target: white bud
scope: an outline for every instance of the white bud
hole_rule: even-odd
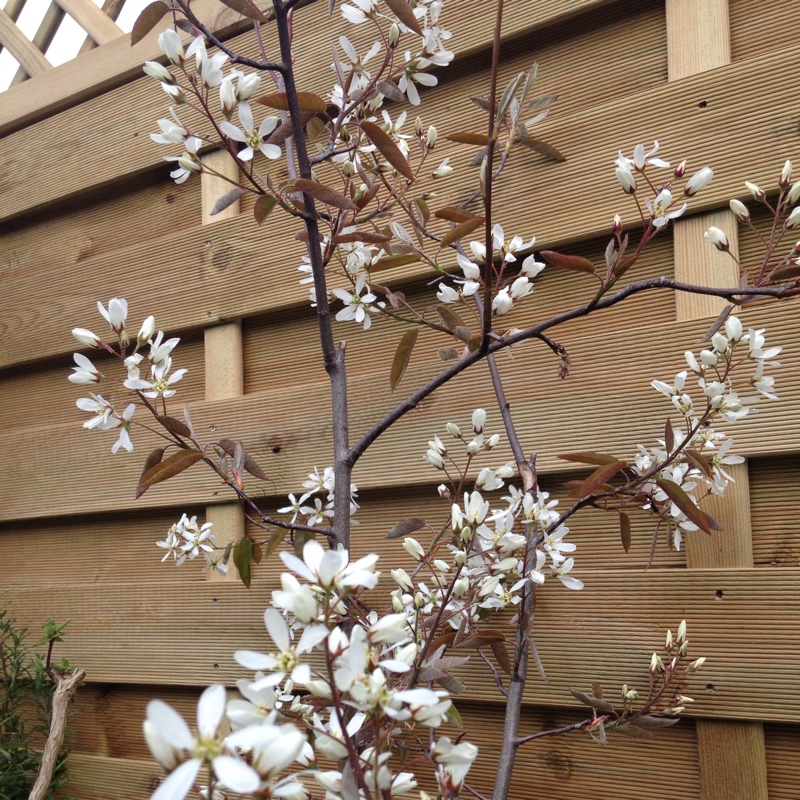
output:
[[[479,435],[469,443],[467,447],[467,451],[468,455],[473,456],[477,455],[481,450],[483,446],[483,436]]]
[[[779,180],[779,184],[782,188],[786,188],[790,185],[792,176],[792,163],[790,160],[786,160]]]
[[[438,493],[440,497],[446,498],[450,498],[451,494],[449,487],[444,484],[440,484],[437,488]]]
[[[137,338],[140,344],[145,344],[150,339],[151,339],[155,332],[155,321],[154,316],[150,315],[145,319],[137,335]]]
[[[713,171],[710,167],[705,166],[693,174],[684,186],[684,194],[687,196],[692,196],[707,186],[713,178]]]
[[[738,342],[741,338],[743,334],[743,327],[741,322],[738,317],[732,316],[728,318],[725,324],[725,329],[727,337],[734,342]]]
[[[516,470],[516,466],[515,462],[508,462],[500,467],[495,473],[498,478],[506,479],[510,478],[515,474]]]
[[[391,576],[400,587],[408,591],[413,590],[414,585],[406,571],[401,568],[391,570]]]
[[[750,221],[750,213],[746,205],[737,199],[730,199],[729,205],[731,210],[740,221],[746,223]]]
[[[668,629],[665,640],[665,650],[670,651],[673,645],[673,638],[672,631]]]
[[[761,200],[765,198],[766,193],[761,187],[754,183],[749,181],[745,181],[745,186],[747,189],[756,200]]]
[[[389,30],[388,41],[390,48],[394,48],[397,46],[400,36],[400,29],[397,23],[392,23]]]
[[[688,669],[693,672],[699,670],[703,666],[706,661],[706,657],[700,657],[694,661],[690,664]]]
[[[684,355],[688,365],[691,370],[696,373],[700,373],[703,371],[698,362],[693,352],[691,351],[686,351]]]
[[[467,559],[467,554],[464,550],[459,550],[454,553],[453,559],[455,566],[465,566]]]
[[[793,228],[800,224],[800,207],[796,207],[791,213],[785,223],[785,227],[789,229]]]
[[[170,28],[162,32],[158,38],[158,44],[162,51],[173,64],[180,65],[184,62],[184,50],[180,37],[176,31]]]
[[[461,578],[456,580],[453,587],[453,595],[457,598],[462,597],[467,591],[469,587],[469,580],[465,578]]]
[[[718,353],[724,353],[728,350],[729,343],[728,339],[724,335],[718,332],[713,335],[711,340],[714,350]]]
[[[455,423],[449,422],[446,425],[447,432],[455,438],[462,438],[462,434],[460,429]]]
[[[73,328],[72,334],[80,343],[93,348],[99,347],[100,339],[90,330],[82,328]]]
[[[486,421],[486,410],[479,408],[474,410],[472,417],[472,425],[474,432],[478,434],[483,431]]]
[[[628,194],[632,194],[636,192],[636,182],[631,170],[623,169],[618,167],[615,174],[624,192]]]
[[[679,645],[684,642],[686,638],[687,632],[687,624],[685,619],[680,622],[678,629],[677,636],[677,641]]]
[[[428,129],[426,137],[426,144],[429,149],[433,149],[437,141],[438,137],[438,133],[436,127],[431,125]]]
[[[409,555],[417,561],[422,560],[425,554],[424,550],[418,541],[411,537],[406,537],[403,543],[403,547]]]
[[[486,449],[490,450],[498,444],[500,440],[500,435],[496,433],[489,437],[485,444]]]
[[[724,251],[729,249],[729,242],[724,231],[717,227],[712,226],[705,232],[704,237],[707,241],[714,245],[719,251]]]
[[[700,354],[701,361],[707,366],[715,366],[718,362],[718,356],[713,351],[707,350],[703,350]]]
[[[175,79],[166,67],[157,62],[150,61],[146,61],[143,67],[145,74],[167,84],[174,84],[176,83]]]
[[[444,468],[444,463],[440,453],[433,449],[429,449],[426,453],[425,457],[436,469],[443,470]]]
[[[791,188],[787,194],[787,200],[789,204],[795,204],[800,197],[800,180],[799,182],[794,183]]]

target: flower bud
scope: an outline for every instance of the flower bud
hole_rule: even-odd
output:
[[[450,569],[450,565],[442,559],[435,559],[433,562],[433,566],[436,571],[440,573],[447,573]]]
[[[438,134],[437,129],[432,124],[428,129],[426,137],[426,144],[428,149],[433,149],[436,143],[438,138]]]
[[[401,568],[391,570],[391,576],[400,587],[408,591],[413,591],[414,585],[406,571]]]
[[[143,67],[145,74],[158,80],[165,83],[174,85],[176,81],[175,79],[166,67],[157,62],[151,61],[146,61]]]
[[[691,351],[686,351],[684,355],[688,365],[691,370],[696,373],[700,373],[703,371],[698,362],[693,352]]]
[[[446,425],[447,432],[455,438],[462,438],[462,434],[460,429],[455,423],[449,422]]]
[[[719,228],[712,226],[705,232],[704,237],[707,241],[714,245],[718,250],[725,251],[729,249],[729,243],[725,232]]]
[[[710,350],[703,350],[700,354],[701,361],[707,366],[715,366],[718,362],[718,358],[717,354]]]
[[[424,127],[422,119],[418,116],[417,116],[414,123],[416,135],[420,137],[423,135]]]
[[[665,640],[665,649],[668,653],[672,649],[673,645],[673,638],[672,631],[668,629]]]
[[[220,104],[223,113],[226,118],[230,118],[232,112],[237,103],[236,93],[231,78],[225,78],[220,84],[219,88]]]
[[[685,159],[677,165],[674,171],[674,176],[677,178],[681,178],[685,173],[687,163]]]
[[[470,442],[467,447],[467,451],[468,455],[473,456],[477,455],[481,450],[483,446],[483,436],[479,435]]]
[[[260,87],[261,81],[261,76],[257,74],[250,74],[239,78],[236,88],[236,96],[239,101],[247,101]]]
[[[486,450],[490,450],[498,444],[500,440],[500,435],[496,433],[489,437],[489,438],[485,443]]]
[[[154,316],[150,315],[145,319],[137,335],[137,339],[140,345],[147,343],[151,339],[155,332],[155,321]]]
[[[706,657],[700,657],[691,663],[688,668],[688,671],[693,672],[699,670],[703,666],[706,661]]]
[[[450,498],[451,492],[449,488],[444,484],[440,484],[437,488],[438,493],[440,497],[446,498]]]
[[[170,28],[162,32],[158,38],[158,44],[160,48],[170,61],[177,66],[181,65],[184,60],[184,49],[179,35],[175,30]]]
[[[696,194],[710,183],[713,178],[713,171],[710,167],[705,166],[692,175],[683,188],[685,196],[692,196]]]
[[[455,552],[453,558],[455,566],[465,566],[467,559],[467,554],[464,550],[459,550]]]
[[[658,654],[654,652],[651,657],[650,672],[653,673],[660,672],[664,671],[664,666],[663,662],[661,658]]]
[[[786,160],[779,180],[779,184],[782,188],[786,188],[791,184],[792,172],[792,163],[790,160]]]
[[[356,173],[356,168],[353,162],[349,160],[345,160],[341,168],[343,174],[347,177],[353,177]]]
[[[467,578],[461,578],[456,580],[453,586],[453,595],[457,598],[462,597],[467,591],[469,587],[469,582]]]
[[[786,197],[788,204],[795,204],[800,197],[800,181],[797,182],[793,184]]]
[[[745,181],[745,186],[747,189],[756,200],[763,200],[766,195],[766,193],[761,187],[754,183],[749,181]]]
[[[629,701],[635,701],[638,697],[638,692],[634,689],[629,689],[625,694],[625,698]]]
[[[624,169],[617,167],[615,174],[624,192],[628,194],[634,194],[636,191],[636,182],[631,170]]]
[[[440,454],[436,450],[430,449],[426,453],[425,457],[436,469],[443,470],[444,468],[444,463],[442,458]]]
[[[612,224],[612,233],[616,234],[622,231],[623,226],[621,217],[619,214],[615,214]]]
[[[388,43],[390,48],[394,48],[397,46],[400,36],[400,29],[397,23],[393,22],[390,27],[388,37]]]
[[[712,336],[711,342],[716,352],[721,354],[726,352],[730,343],[724,335],[718,332]]]
[[[424,550],[418,541],[411,537],[406,537],[403,543],[403,547],[409,555],[417,561],[422,560],[425,554]]]
[[[686,640],[687,632],[687,624],[685,619],[680,622],[678,629],[677,636],[677,640],[678,644],[682,644]]]
[[[788,229],[792,229],[800,224],[800,206],[797,206],[791,213],[785,223],[785,227]]]
[[[731,210],[740,221],[746,223],[750,221],[750,212],[744,203],[735,198],[730,200],[729,205]]]
[[[82,344],[94,348],[100,347],[100,339],[94,333],[87,329],[81,328],[74,328],[72,331],[72,335]]]
[[[472,417],[472,426],[475,433],[478,434],[482,432],[486,422],[486,410],[479,408],[474,410]]]
[[[725,331],[728,338],[734,342],[738,342],[741,338],[743,334],[743,327],[741,322],[738,317],[732,316],[728,318],[725,324]]]

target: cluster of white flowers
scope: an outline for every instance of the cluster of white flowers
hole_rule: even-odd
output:
[[[171,373],[172,363],[171,353],[180,340],[176,337],[165,341],[163,331],[156,332],[155,319],[151,315],[145,319],[133,342],[126,328],[128,305],[125,299],[111,298],[107,308],[98,302],[98,310],[110,326],[117,339],[117,348],[86,328],[74,328],[71,334],[83,345],[108,352],[122,361],[128,377],[122,381],[105,376],[87,357],[79,353],[72,355],[76,365],[68,379],[77,385],[88,385],[108,380],[136,393],[140,401],[165,399],[175,395],[174,384],[181,380],[188,370],[182,368]],[[88,429],[108,430],[119,428],[119,437],[112,449],[113,453],[122,448],[130,452],[134,449],[129,434],[132,418],[138,403],[127,403],[123,409],[99,394],[90,393],[90,397],[77,399],[76,404],[79,409],[93,415],[83,426]],[[148,344],[149,352],[146,357],[141,351]],[[146,358],[146,369],[140,367]]]
[[[620,151],[615,162],[617,178],[624,191],[635,196],[640,187],[637,181],[637,175],[655,196],[645,198],[644,203],[650,223],[657,230],[666,227],[670,221],[679,217],[684,213],[687,207],[686,202],[679,205],[673,194],[671,181],[664,183],[662,179],[652,180],[647,171],[648,167],[656,169],[669,169],[671,163],[655,156],[660,148],[657,140],[650,151],[645,151],[645,147],[640,144],[636,145],[632,157],[627,157]],[[687,180],[681,193],[687,197],[693,196],[710,183],[713,177],[713,170],[705,165]],[[685,175],[686,162],[682,161],[673,171],[674,178],[679,179]],[[640,213],[644,213],[640,205]]]
[[[321,474],[316,466],[302,484],[302,492],[298,498],[292,493],[288,494],[289,505],[277,510],[279,514],[292,514],[291,521],[294,524],[299,516],[306,516],[306,525],[315,526],[331,523],[334,513],[334,497],[335,477],[333,467],[325,467]],[[357,501],[358,487],[354,484],[350,485],[350,515],[355,515],[359,508]],[[304,504],[313,497],[313,506]],[[351,524],[358,525],[357,520],[351,520]]]
[[[184,513],[180,520],[169,528],[165,540],[156,542],[158,546],[167,550],[161,562],[172,556],[178,566],[182,565],[187,559],[192,560],[202,553],[208,565],[215,564],[215,568],[222,572],[226,572],[226,565],[218,564],[210,557],[217,547],[213,544],[215,537],[211,530],[214,523],[209,522],[199,525],[196,516],[189,517]]]
[[[235,660],[255,677],[236,682],[243,699],[226,700],[223,686],[213,686],[204,691],[198,706],[198,734],[193,735],[181,717],[163,701],[150,702],[144,727],[149,749],[170,774],[154,794],[152,800],[183,800],[205,765],[211,768],[219,789],[243,794],[287,798],[307,798],[302,779],[313,780],[324,790],[326,800],[342,798],[343,773],[319,768],[317,758],[348,759],[360,786],[379,796],[397,796],[413,790],[417,784],[414,774],[395,765],[394,746],[407,726],[437,728],[449,719],[452,703],[446,690],[421,686],[422,655],[405,613],[359,615],[348,633],[340,623],[358,603],[358,595],[377,586],[376,554],[351,562],[347,550],[326,550],[314,540],[304,546],[302,559],[285,552],[280,555],[288,571],[281,575],[281,589],[274,591],[263,621],[274,648],[270,652],[236,651]],[[421,757],[433,765],[440,785],[455,796],[478,752],[474,745],[431,735],[429,743],[420,743]],[[219,726],[226,711],[233,732],[226,736]],[[305,768],[288,775],[281,774],[296,763]]]
[[[486,245],[477,241],[470,241],[470,247],[474,261],[459,253],[456,260],[464,278],[455,279],[455,287],[441,282],[437,294],[437,299],[444,304],[455,304],[475,295],[484,285],[480,266],[486,263]],[[533,290],[532,280],[544,269],[545,264],[537,261],[533,255],[529,255],[523,261],[518,275],[514,275],[497,282],[492,303],[493,314],[500,316],[511,311],[516,302],[531,294]],[[518,259],[517,253],[531,249],[535,241],[535,236],[526,242],[520,235],[507,240],[503,228],[497,223],[492,229],[493,241],[493,258],[497,257],[503,266]]]
[[[703,490],[712,494],[722,494],[732,479],[724,467],[744,462],[744,458],[729,453],[734,441],[712,427],[715,418],[733,423],[758,410],[754,406],[759,396],[742,397],[733,389],[732,372],[749,363],[755,367],[748,381],[764,399],[777,400],[773,377],[764,375],[765,366],[779,366],[773,359],[781,352],[782,347],[766,347],[764,329],[751,329],[745,333],[739,317],[731,316],[725,321],[724,332],[718,331],[711,337],[710,347],[697,354],[689,350],[684,354],[689,369],[678,373],[672,384],[657,380],[652,382],[652,387],[669,398],[683,420],[683,427],[674,430],[671,450],[663,440],[660,447],[648,449],[641,445],[634,461],[634,469],[640,475],[652,473],[652,480],[643,487],[659,503],[667,502],[668,497],[664,490],[657,487],[655,481],[662,477],[681,487],[696,504],[699,500],[695,493]],[[681,545],[683,531],[696,531],[699,527],[672,501],[668,506],[670,516],[674,524],[673,541],[676,548]],[[697,404],[686,386],[690,374],[694,377],[703,401]],[[674,454],[687,451],[697,455],[676,459]],[[654,468],[666,463],[665,467],[653,473]]]

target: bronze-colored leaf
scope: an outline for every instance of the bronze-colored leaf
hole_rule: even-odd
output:
[[[164,415],[158,415],[156,418],[161,425],[169,432],[184,438],[191,438],[192,434],[191,429],[183,422],[175,418]]]
[[[673,427],[669,418],[667,418],[665,425],[665,445],[667,454],[671,453],[674,447],[674,434]]]
[[[169,479],[181,473],[199,461],[203,459],[203,453],[193,449],[184,449],[157,463],[141,476],[136,493],[137,499],[151,486]]]
[[[687,518],[707,534],[710,534],[712,529],[705,515],[694,503],[688,494],[677,484],[670,480],[662,478],[656,481],[657,484],[672,502],[684,513]]]
[[[421,518],[413,517],[397,523],[390,529],[385,538],[392,539],[407,535],[420,529],[428,527],[426,521]]]
[[[476,96],[470,96],[470,100],[476,105],[484,111],[491,114],[491,104],[488,99],[482,97]]]
[[[229,456],[235,457],[237,452],[237,448],[241,446],[241,449],[244,455],[243,466],[246,471],[258,479],[264,481],[268,480],[267,476],[258,464],[245,449],[242,442],[235,442],[229,438],[224,438],[217,442],[218,446],[222,448]]]
[[[457,223],[461,223],[478,218],[476,215],[460,207],[450,206],[437,210],[434,214],[435,217],[441,219]]]
[[[448,140],[456,143],[480,146],[484,147],[488,145],[488,135],[484,134],[465,132],[457,132],[455,133],[446,135],[444,138]]]
[[[713,469],[704,456],[699,452],[690,448],[686,448],[683,452],[690,464],[700,470],[707,477],[713,479]]]
[[[457,314],[447,306],[437,306],[436,311],[440,318],[442,323],[450,332],[454,331],[457,327],[465,327],[463,322]]]
[[[244,193],[244,189],[238,186],[233,188],[217,199],[209,215],[209,216],[217,215],[237,201]]]
[[[249,590],[251,582],[251,568],[253,548],[253,541],[246,537],[236,543],[233,549],[233,561],[238,571],[241,581]]]
[[[588,476],[583,482],[581,488],[581,495],[584,497],[591,494],[600,487],[608,483],[611,478],[621,471],[627,466],[627,462],[623,460],[619,460],[600,467]]]
[[[270,18],[262,12],[251,0],[219,0],[225,5],[243,16],[261,22],[265,22]]]
[[[332,188],[311,180],[300,178],[294,179],[294,185],[296,190],[308,195],[326,205],[345,210],[358,210],[358,206],[342,194]]]
[[[424,224],[427,225],[430,219],[430,209],[426,200],[421,197],[413,198],[413,205],[418,211]]]
[[[645,730],[631,724],[629,720],[625,722],[617,724],[610,728],[613,732],[632,738],[641,739],[652,739],[656,735],[651,731]]]
[[[613,271],[613,278],[618,279],[624,275],[638,260],[639,256],[635,254],[624,258],[616,265]]]
[[[391,241],[390,237],[382,233],[371,231],[356,231],[346,234],[339,234],[332,237],[331,241],[335,244],[339,244],[357,242],[364,242],[374,244],[382,244]]]
[[[559,268],[590,274],[595,273],[595,266],[592,261],[583,257],[572,255],[568,255],[548,250],[544,250],[539,253],[549,264]]]
[[[621,542],[625,553],[629,552],[632,540],[630,518],[625,512],[619,511],[620,529]]]
[[[404,94],[394,82],[387,80],[381,80],[376,83],[376,89],[388,99],[394,102],[404,102],[406,98]]]
[[[372,265],[370,269],[370,274],[382,270],[402,266],[418,262],[421,256],[414,254],[400,254],[396,255],[384,256]]]
[[[254,206],[253,213],[255,221],[260,226],[277,205],[277,201],[273,196],[264,194],[259,196],[256,201]]]
[[[613,712],[613,705],[601,698],[591,696],[585,693],[570,688],[569,691],[572,696],[580,702],[603,713],[609,713]]]
[[[562,163],[566,161],[566,157],[555,147],[541,140],[529,136],[525,138],[521,137],[518,140],[520,144],[544,156],[549,160],[556,163]]]
[[[628,724],[644,730],[657,730],[672,726],[680,721],[680,717],[669,717],[649,715],[633,717],[627,720]]]
[[[461,642],[460,646],[465,647],[477,647],[488,646],[494,643],[504,642],[506,637],[502,634],[495,634],[487,632],[479,632],[468,637]]]
[[[706,520],[711,530],[722,531],[724,530],[724,526],[718,521],[707,513],[701,510],[701,512]]]
[[[384,130],[374,123],[364,120],[361,124],[362,129],[366,134],[370,140],[391,166],[409,180],[414,181],[414,174],[411,166],[394,141]]]
[[[468,327],[463,325],[459,325],[454,328],[452,332],[455,337],[468,344],[473,337],[472,330]]]
[[[169,6],[161,0],[156,0],[146,6],[141,12],[137,18],[131,32],[131,46],[135,45],[145,37],[160,21],[169,11]]]
[[[606,454],[590,451],[585,451],[563,454],[558,456],[559,459],[575,462],[596,465],[605,465],[613,463],[617,461],[616,457]]]
[[[476,217],[459,224],[446,233],[440,243],[440,248],[446,247],[466,236],[483,226],[485,221],[483,217]]]
[[[438,679],[438,683],[451,694],[460,694],[464,692],[466,688],[464,684],[457,678],[449,674],[448,676]]]
[[[700,342],[701,343],[711,340],[715,333],[720,329],[727,319],[733,309],[733,304],[727,304],[720,313],[711,326],[706,332]]]
[[[321,97],[314,93],[310,92],[297,92],[298,103],[300,110],[305,112],[326,113],[327,104]],[[284,92],[276,92],[257,98],[255,102],[276,109],[283,111],[289,111],[288,95]]]
[[[510,675],[512,670],[512,665],[504,642],[493,642],[489,645],[499,666],[506,674]]]
[[[444,362],[446,362],[459,359],[460,357],[459,352],[454,348],[449,347],[447,348],[442,348],[437,351],[438,357]]]
[[[411,8],[405,0],[385,0],[386,4],[400,21],[409,29],[421,36],[423,35],[422,30]]]
[[[277,126],[265,141],[270,144],[275,144],[280,145],[288,138],[293,136],[294,131],[292,119],[288,119]],[[304,128],[312,118],[316,116],[316,112],[305,112],[301,111],[301,121]]]
[[[138,498],[147,491],[148,486],[142,487],[141,482],[145,474],[152,468],[161,462],[165,448],[163,447],[157,447],[147,456],[140,475],[139,484],[137,487],[136,498]]]
[[[412,352],[417,340],[419,329],[418,327],[414,327],[403,334],[396,350],[391,367],[390,374],[390,387],[392,391],[397,387],[408,365]]]

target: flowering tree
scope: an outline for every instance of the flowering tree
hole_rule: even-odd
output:
[[[313,470],[285,506],[272,513],[247,488],[244,477],[266,478],[241,441],[200,441],[185,407],[181,420],[172,409],[184,371],[171,365],[178,338],[167,339],[150,315],[132,336],[125,299],[97,305],[114,334],[104,338],[83,327],[72,332],[81,344],[109,352],[121,361],[121,377],[104,375],[80,352],[70,381],[84,386],[112,380],[131,393],[122,405],[94,392],[76,404],[92,416],[83,426],[119,434],[111,450],[133,450],[131,431],[140,425],[158,432],[165,442],[146,458],[136,495],[202,462],[230,487],[265,538],[227,542],[225,534],[184,515],[158,544],[178,565],[202,555],[208,568],[224,572],[232,560],[247,583],[254,560],[277,551],[286,568],[264,616],[270,652],[238,651],[234,658],[254,675],[237,683],[242,699],[227,700],[224,686],[208,687],[199,702],[195,735],[175,711],[160,701],[150,703],[144,729],[151,751],[169,773],[153,800],[182,799],[194,786],[206,797],[388,798],[417,791],[421,797],[481,796],[466,780],[478,750],[462,731],[454,740],[436,729],[461,722],[450,696],[464,689],[452,672],[472,653],[486,662],[506,703],[504,736],[493,798],[507,798],[517,750],[534,739],[581,730],[603,743],[610,730],[631,735],[672,724],[690,699],[683,694],[686,681],[705,659],[689,660],[685,621],[650,660],[649,685],[607,698],[599,686],[572,695],[589,709],[584,721],[527,735],[519,731],[523,695],[534,650],[536,589],[549,578],[580,591],[567,521],[588,506],[618,514],[623,548],[631,545],[630,513],[648,513],[665,544],[679,549],[684,536],[710,535],[721,528],[698,504],[705,495],[721,495],[731,479],[725,467],[742,461],[717,423],[733,423],[754,411],[758,399],[777,399],[767,368],[781,349],[766,346],[763,329],[745,329],[732,309],[757,299],[795,294],[800,248],[780,247],[785,232],[800,223],[800,183],[792,184],[788,161],[774,192],[746,183],[748,191],[775,218],[761,264],[739,264],[741,284],[725,289],[688,285],[666,277],[626,283],[624,277],[646,248],[714,177],[708,166],[685,178],[685,161],[675,167],[641,145],[615,159],[616,178],[639,218],[629,231],[616,214],[602,266],[582,257],[534,249],[530,233],[509,236],[493,210],[493,197],[513,154],[530,149],[558,162],[562,154],[530,133],[555,98],[533,96],[536,67],[500,87],[497,76],[504,0],[497,0],[491,78],[486,96],[473,99],[487,120],[481,131],[454,132],[446,138],[477,149],[475,193],[434,209],[419,185],[447,179],[453,167],[432,160],[439,132],[384,107],[388,101],[420,105],[420,93],[453,58],[441,0],[348,0],[339,9],[347,22],[373,30],[376,42],[362,52],[344,35],[333,47],[334,86],[326,98],[297,87],[292,53],[294,0],[274,0],[267,15],[248,0],[222,1],[253,20],[260,57],[237,55],[205,28],[185,0],[157,1],[144,11],[133,33],[138,39],[170,12],[174,25],[159,36],[166,63],[145,64],[174,105],[153,141],[183,147],[171,174],[179,184],[206,170],[232,183],[213,210],[217,214],[245,193],[255,195],[255,223],[277,210],[294,217],[308,252],[299,268],[316,314],[322,359],[330,380],[334,464]],[[552,350],[562,378],[569,372],[569,356],[557,338],[559,326],[655,289],[715,295],[729,303],[673,382],[654,380],[651,386],[667,398],[663,433],[654,446],[632,445],[628,453],[573,452],[560,457],[593,470],[570,485],[571,504],[562,511],[539,485],[535,458],[518,434],[495,361],[497,352],[535,338]],[[441,474],[442,515],[434,523],[412,516],[390,530],[417,564],[413,572],[391,569],[392,590],[380,600],[375,555],[350,561],[350,536],[359,507],[351,471],[370,445],[431,393],[482,360],[488,365],[503,431],[488,427],[495,414],[476,408],[468,420],[444,421],[424,453],[429,466]],[[393,391],[401,381],[421,327],[440,335],[443,369],[352,442],[348,431],[346,349],[334,336],[333,316],[349,328],[369,328],[387,316],[406,325],[390,369]],[[587,288],[583,304],[520,328],[504,328],[502,317],[526,302],[544,268],[584,275]],[[383,269],[418,262],[436,271],[435,285],[422,305],[380,282]],[[206,145],[225,149],[240,167],[240,180],[231,180],[200,159]],[[503,435],[510,445],[514,460],[500,465],[490,460]],[[705,235],[711,246],[730,252],[726,233],[713,227]],[[738,198],[730,206],[740,222],[750,224],[750,211]],[[285,159],[288,181],[269,175],[270,162]],[[189,108],[206,123],[205,133],[185,121]],[[270,58],[268,35],[277,35],[277,56]],[[186,49],[179,29],[194,37]]]

